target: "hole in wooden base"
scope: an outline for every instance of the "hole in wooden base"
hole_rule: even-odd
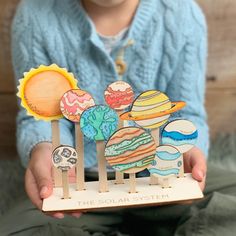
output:
[[[166,189],[171,188],[171,186],[169,187],[162,187],[162,189]]]
[[[65,200],[71,199],[71,197],[65,198],[63,197],[60,199]]]
[[[78,191],[86,191],[86,188],[85,188],[81,190],[77,189],[75,190]]]
[[[99,193],[105,193],[109,192],[109,190],[101,191],[99,189]]]
[[[124,182],[120,183],[114,182],[115,186],[116,185],[126,184]]]

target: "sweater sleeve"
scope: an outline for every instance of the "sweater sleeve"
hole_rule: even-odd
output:
[[[15,72],[16,85],[19,84],[18,80],[22,78],[24,72],[28,71],[32,68],[37,68],[40,64],[48,65],[53,63],[47,55],[47,53],[43,46],[41,33],[39,25],[36,21],[36,17],[33,16],[33,11],[30,7],[30,1],[26,0],[23,0],[19,5],[12,24],[12,56],[14,72]],[[41,142],[51,142],[51,126],[50,122],[36,121],[33,117],[27,116],[25,111],[21,106],[17,118],[17,149],[23,165],[25,167],[27,166],[32,148],[37,144]],[[60,140],[62,144],[73,145],[72,124],[68,120],[62,119],[60,122]]]
[[[180,118],[189,120],[193,122],[197,128],[199,134],[196,146],[203,151],[206,157],[208,156],[209,140],[208,127],[206,119],[207,119],[204,103],[205,97],[205,77],[206,69],[207,47],[207,32],[205,19],[200,10],[196,5],[193,5],[190,12],[191,19],[187,22],[192,22],[186,26],[188,28],[188,32],[184,35],[185,43],[180,53],[177,65],[174,71],[172,78],[167,87],[167,93],[171,100],[172,101],[177,101],[181,100],[186,102],[186,107],[173,115],[172,119]]]

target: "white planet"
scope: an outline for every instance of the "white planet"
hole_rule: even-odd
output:
[[[72,147],[68,146],[59,146],[53,151],[52,155],[52,159],[53,165],[57,168],[63,170],[61,171],[66,171],[70,169],[76,164],[77,160],[77,154],[76,150]]]
[[[178,175],[181,167],[183,165],[181,157],[182,156],[180,152],[174,147],[167,145],[162,145],[157,147],[156,151],[156,155],[154,160],[150,166],[148,168],[149,172],[153,175],[157,177],[167,177],[173,175]]]
[[[185,120],[175,120],[166,125],[163,130],[161,143],[166,145],[170,145],[176,147],[179,151],[180,153],[184,153],[190,150],[195,144],[197,140],[198,134],[197,128],[195,126],[191,121]]]

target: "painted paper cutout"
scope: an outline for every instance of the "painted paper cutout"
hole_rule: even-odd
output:
[[[156,148],[156,156],[150,167],[148,168],[149,172],[155,176],[160,177],[167,177],[172,175],[176,175],[179,173],[180,169],[183,164],[181,158],[181,153],[174,147],[166,145],[163,145]]]
[[[28,72],[24,74],[24,78],[20,80],[20,84],[18,87],[18,91],[17,96],[21,98],[21,105],[27,110],[27,114],[32,116],[36,119],[41,119],[47,121],[55,120],[59,119],[63,117],[60,108],[60,100],[63,94],[68,90],[77,88],[77,82],[72,73],[70,73],[65,69],[59,67],[55,64],[51,64],[53,65],[47,66],[42,65],[36,69],[32,69]]]
[[[162,144],[170,145],[176,147],[179,151],[180,153],[184,153],[190,150],[195,144],[197,140],[198,134],[198,132],[196,128],[193,123],[187,120],[175,120],[166,125],[163,130],[162,135]]]
[[[118,110],[123,110],[132,104],[134,97],[134,93],[131,86],[127,83],[123,81],[117,81],[109,85],[105,91],[104,95],[106,103],[113,109]]]
[[[76,164],[77,160],[77,153],[75,149],[69,146],[59,146],[53,151],[52,156],[52,161],[54,166],[59,169],[63,171],[67,171],[72,168]]]
[[[95,103],[91,95],[85,91],[78,89],[74,89],[67,91],[62,97],[60,102],[60,106],[62,113],[67,119],[72,121],[75,122],[79,122],[82,112],[90,107],[94,106],[96,104]]]
[[[97,141],[107,140],[116,130],[118,125],[118,117],[115,111],[107,106],[103,105],[98,105],[91,107],[84,111],[81,116],[80,123],[81,129],[85,136],[92,140]]]
[[[156,146],[154,141],[151,135],[142,128],[132,127],[127,127],[119,130],[115,133],[113,135],[109,140],[106,145],[105,152],[105,156],[109,164],[117,171],[128,173],[136,173],[141,171],[148,167],[151,164],[155,157]]]
[[[133,120],[139,125],[142,127],[152,129],[158,128],[167,122],[170,115],[170,114],[175,112],[179,110],[185,106],[185,102],[171,102],[167,96],[163,93],[159,91],[155,90],[151,90],[140,94],[136,99],[133,104],[131,110],[131,111],[125,113],[120,116],[121,119],[126,120]]]

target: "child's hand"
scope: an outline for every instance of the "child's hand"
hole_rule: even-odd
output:
[[[184,154],[184,166],[185,172],[191,172],[194,179],[195,179],[198,181],[202,191],[203,191],[205,187],[205,183],[207,168],[206,159],[204,155],[198,148],[195,147],[191,149],[191,150]]]
[[[28,167],[26,171],[25,180],[25,185],[26,191],[29,197],[32,202],[38,209],[42,210],[42,205],[43,199],[49,197],[52,193],[53,186],[52,171],[52,163],[51,158],[52,148],[52,144],[47,142],[36,145],[31,154],[31,158]],[[50,215],[57,218],[63,218],[65,214],[58,212]],[[73,213],[72,215],[76,217],[80,217],[81,213]],[[73,176],[70,176],[70,180],[75,178],[74,174]]]

